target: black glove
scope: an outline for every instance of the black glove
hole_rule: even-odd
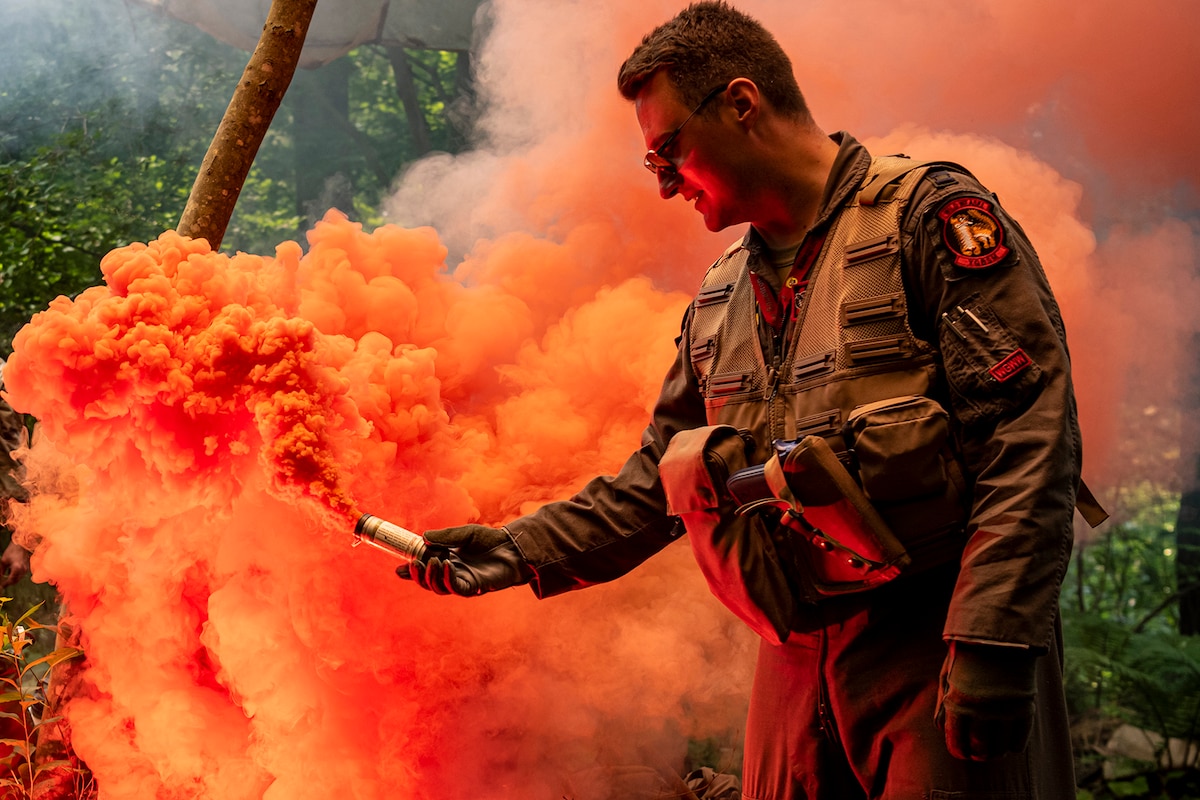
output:
[[[953,640],[941,674],[941,696],[936,715],[937,724],[943,729],[948,750],[955,757],[966,760],[982,761],[1022,751],[1027,747],[1032,728],[1034,712],[1036,655],[1023,648],[966,643]]]
[[[438,594],[453,594],[468,597],[527,583],[535,575],[504,528],[498,529],[476,524],[427,531],[422,534],[428,545],[425,558],[397,568],[397,575]]]
[[[726,485],[730,475],[745,468],[755,448],[755,442],[751,433],[746,429],[729,430],[722,436],[715,436],[710,439],[704,451],[704,461],[715,487],[720,492]]]

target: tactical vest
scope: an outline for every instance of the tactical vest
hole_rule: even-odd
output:
[[[709,424],[728,424],[754,433],[759,463],[771,455],[774,440],[797,440],[809,435],[824,436],[914,558],[927,566],[952,558],[960,547],[967,513],[961,467],[951,445],[948,415],[931,397],[940,363],[934,347],[912,334],[901,271],[900,223],[909,199],[930,165],[899,157],[875,157],[864,183],[834,218],[822,250],[809,273],[807,289],[785,334],[787,340],[774,365],[765,363],[755,296],[748,269],[749,253],[742,241],[735,244],[711,267],[694,302],[689,332],[690,359],[704,396]]]

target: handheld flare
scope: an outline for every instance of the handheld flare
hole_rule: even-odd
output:
[[[401,558],[406,563],[423,560],[426,552],[426,543],[422,536],[395,524],[370,514],[363,514],[356,523],[354,547],[364,541]]]

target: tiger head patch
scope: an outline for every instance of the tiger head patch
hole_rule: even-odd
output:
[[[976,196],[965,196],[949,200],[940,208],[937,214],[942,223],[942,236],[946,247],[953,255],[953,264],[968,269],[980,269],[993,266],[1003,260],[1010,251],[1004,244],[1005,232],[1001,223],[993,211],[993,204],[984,198]]]

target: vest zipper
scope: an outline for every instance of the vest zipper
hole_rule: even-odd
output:
[[[784,433],[776,399],[783,360],[781,335],[772,335],[771,340],[771,356],[763,398],[767,406],[768,418],[768,431],[772,440],[783,438]]]
[[[776,394],[779,381],[780,370],[782,362],[782,357],[777,351],[772,354],[771,364],[768,371],[767,379],[763,397],[764,401],[769,401],[773,400]]]
[[[767,377],[767,385],[764,391],[764,400],[768,406],[769,429],[772,439],[784,439],[787,427],[782,418],[787,413],[783,401],[776,402],[783,365],[787,362],[789,346],[799,333],[800,305],[813,269],[820,257],[828,231],[822,232],[814,236],[811,230],[804,236],[785,282],[790,289],[787,295],[787,307],[779,309],[783,324],[779,330],[773,330],[768,340],[771,348],[770,366]],[[776,295],[776,301],[780,300],[783,295]],[[759,317],[761,325],[761,307]]]

